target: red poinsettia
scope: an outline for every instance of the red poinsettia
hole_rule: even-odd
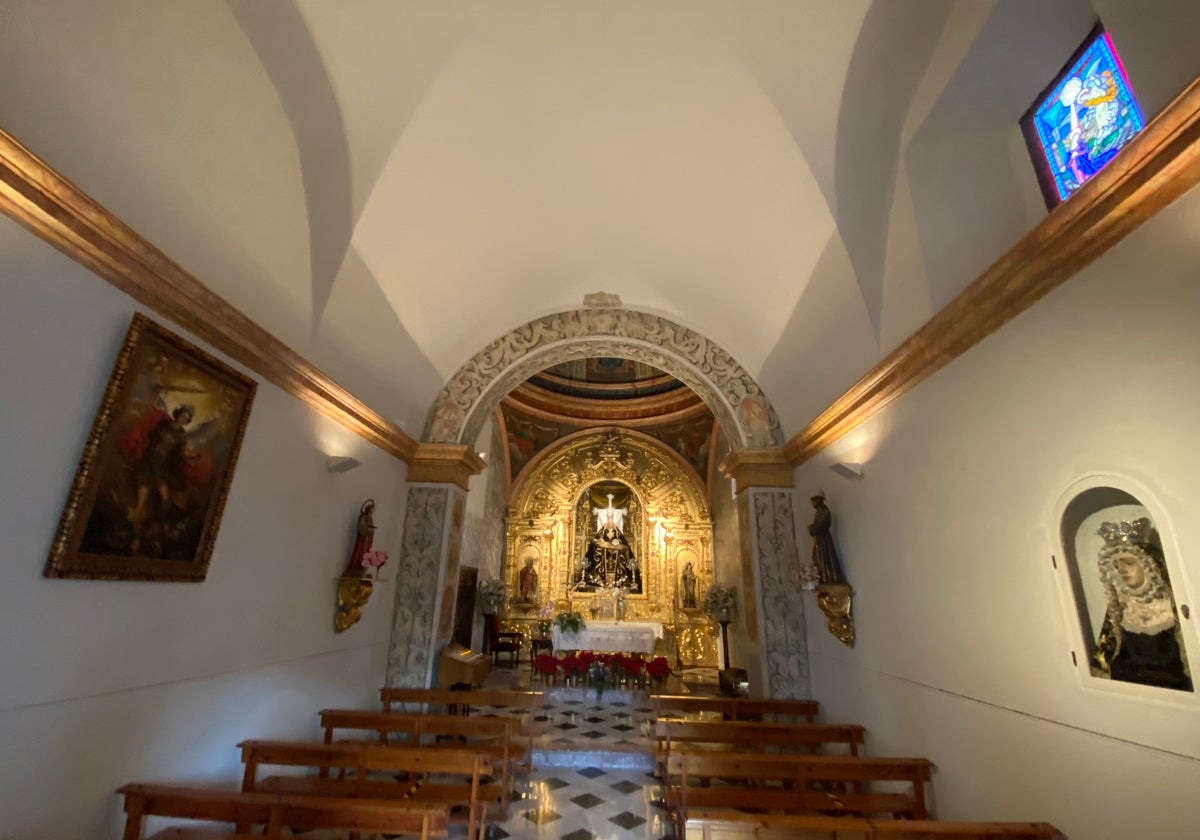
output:
[[[586,673],[589,663],[585,663],[580,655],[573,654],[569,654],[560,659],[559,666],[564,675],[570,677],[580,676]]]
[[[543,653],[538,655],[534,662],[534,669],[540,676],[551,677],[556,676],[558,671],[558,660],[551,654]]]
[[[670,667],[667,658],[659,656],[655,658],[646,664],[646,670],[649,676],[654,679],[662,679],[669,675],[670,671]]]
[[[640,657],[632,656],[634,657],[622,657],[620,666],[628,676],[636,678],[640,676],[642,670],[645,665],[644,660]]]

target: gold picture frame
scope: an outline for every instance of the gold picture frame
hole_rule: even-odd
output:
[[[204,581],[256,389],[256,382],[139,313],[135,314],[119,353],[86,444],[44,570],[44,577],[58,578],[200,582]]]

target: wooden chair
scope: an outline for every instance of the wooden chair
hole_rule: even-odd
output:
[[[516,667],[519,663],[520,654],[522,643],[522,633],[514,631],[501,631],[499,617],[494,614],[486,617],[489,626],[488,630],[490,641],[490,648],[494,665],[498,665],[500,653],[508,654],[508,661],[510,665]]]

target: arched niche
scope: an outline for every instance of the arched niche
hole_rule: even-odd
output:
[[[593,356],[625,358],[650,364],[680,380],[698,394],[713,413],[723,431],[730,436],[732,449],[782,447],[785,437],[774,408],[751,376],[722,347],[684,326],[652,314],[621,308],[597,307],[560,312],[526,323],[486,346],[463,365],[440,392],[431,409],[422,438],[434,443],[469,443],[475,440],[486,419],[504,396],[532,375],[555,364]]]
[[[613,483],[629,487],[631,515],[636,508],[638,520],[625,529],[633,534],[631,546],[641,569],[643,592],[629,596],[625,617],[674,623],[679,613],[680,573],[684,562],[692,561],[700,592],[713,580],[712,526],[706,494],[697,475],[679,455],[656,439],[628,429],[590,429],[570,435],[535,457],[517,477],[508,514],[504,578],[514,592],[518,591],[520,570],[526,557],[538,557],[539,604],[572,602],[580,606],[594,595],[572,589],[592,528],[582,517],[591,516],[595,506],[585,505],[588,489]],[[518,617],[533,615],[539,605],[512,605]]]
[[[1072,635],[1078,646],[1072,653],[1081,676],[1092,685],[1128,692],[1169,690],[1176,697],[1195,697],[1195,632],[1187,590],[1171,529],[1147,490],[1126,477],[1094,474],[1075,483],[1062,495],[1056,508],[1057,568]]]

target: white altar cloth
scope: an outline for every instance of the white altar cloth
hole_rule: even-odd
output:
[[[663,625],[658,622],[636,621],[610,621],[588,620],[584,629],[577,633],[564,632],[555,626],[552,631],[552,638],[555,650],[582,650],[653,653],[655,639],[663,638]]]

